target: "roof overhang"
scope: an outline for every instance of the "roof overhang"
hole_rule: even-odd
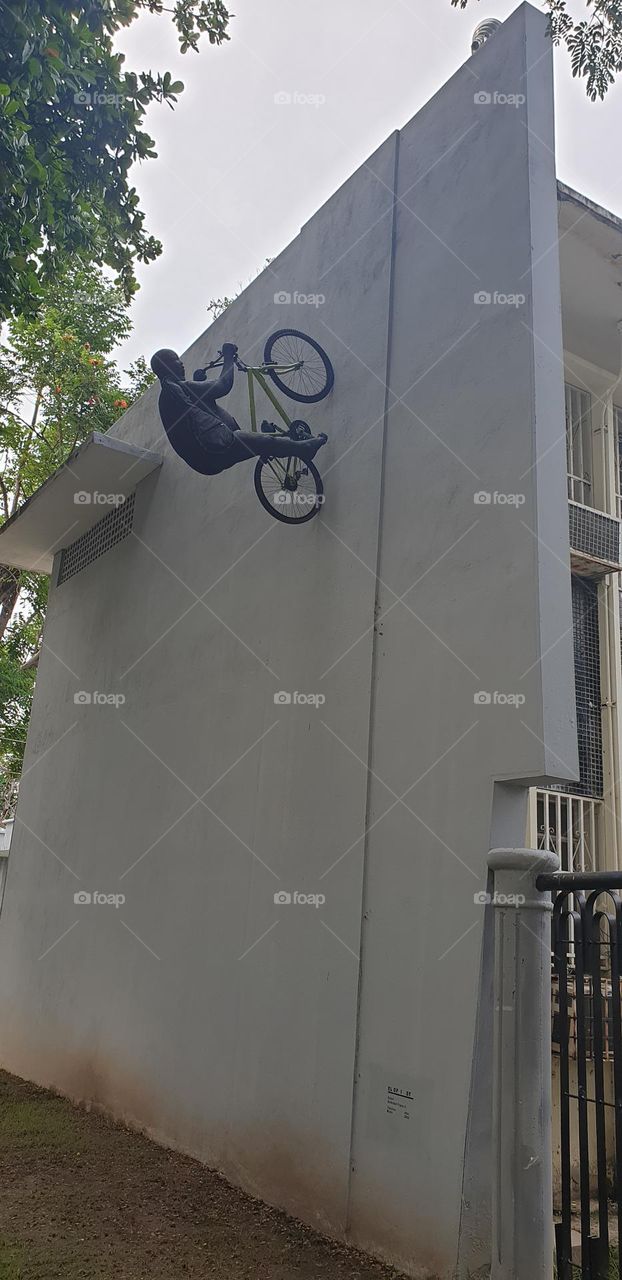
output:
[[[159,454],[141,449],[105,434],[95,432],[76,448],[63,465],[47,479],[23,505],[0,529],[0,563],[21,569],[50,574],[55,553],[72,543],[94,525],[114,507],[132,494],[143,479],[161,465],[163,459]]]
[[[622,338],[618,326],[622,320],[622,219],[562,183],[558,183],[558,216],[564,346],[567,351],[609,372],[615,377],[620,371],[622,352]]]

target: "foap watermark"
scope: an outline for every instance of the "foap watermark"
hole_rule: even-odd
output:
[[[73,96],[75,105],[105,106],[113,106],[120,107],[126,100],[126,96],[122,94],[110,93],[106,93],[102,91],[78,91]]]
[[[481,90],[474,93],[474,101],[475,105],[500,105],[518,108],[526,103],[526,96],[522,93],[505,93],[498,91],[492,92]]]
[[[74,494],[74,504],[81,505],[111,505],[118,506],[125,502],[126,494],[114,493],[102,493],[96,490],[91,492],[87,491],[76,491]]]
[[[490,292],[485,290],[479,290],[474,293],[474,304],[481,306],[513,306],[517,308],[525,304],[526,296],[524,293],[506,293],[499,291]]]
[[[297,891],[290,892],[282,890],[274,893],[274,903],[277,905],[295,905],[312,906],[316,909],[325,904],[326,898],[324,894],[318,893],[304,893]]]
[[[496,691],[493,692],[480,690],[474,694],[473,699],[475,705],[482,706],[508,706],[517,709],[521,707],[525,704],[526,698],[524,694],[519,693]]]
[[[317,709],[326,703],[326,696],[321,693],[302,693],[298,691],[290,692],[282,690],[274,694],[273,700],[276,705],[312,705]]]
[[[495,892],[493,895],[485,891],[481,891],[474,894],[474,904],[479,905],[510,906],[517,907],[524,905],[526,901],[525,895],[519,894],[504,894]]]
[[[73,898],[75,904],[80,905],[113,906],[117,909],[121,906],[125,904],[126,898],[124,894],[104,893],[97,890],[93,892],[82,890],[74,893]]]
[[[316,493],[307,494],[282,490],[276,493],[273,499],[274,503],[280,506],[293,506],[310,509],[312,507],[318,507],[322,506],[325,500],[325,495]]]
[[[82,690],[75,693],[73,698],[75,705],[95,705],[99,706],[104,705],[112,705],[117,709],[125,703],[126,699],[125,695],[121,693],[106,693],[98,691],[86,691]]]
[[[473,494],[474,505],[490,505],[514,507],[517,508],[525,504],[526,496],[524,493],[506,493],[495,491],[478,491]]]
[[[311,106],[317,108],[326,103],[326,95],[319,93],[303,93],[299,91],[290,92],[282,90],[274,94],[274,101],[275,105]]]
[[[322,293],[303,293],[297,290],[293,292],[281,290],[274,294],[274,303],[278,305],[302,305],[313,306],[317,308],[325,304],[326,296]]]

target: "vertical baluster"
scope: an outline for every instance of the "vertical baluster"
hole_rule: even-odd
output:
[[[579,909],[574,914],[574,941],[576,984],[576,1034],[577,1056],[579,1152],[581,1217],[581,1260],[583,1280],[592,1280],[590,1238],[590,1177],[588,1105],[587,1100],[587,1053],[586,1028],[587,1012],[585,994],[586,964],[586,936],[585,895],[577,891],[574,896]]]
[[[620,1171],[622,1167],[622,1030],[621,983],[622,927],[622,902],[617,894],[613,895],[615,906],[615,920],[610,921],[610,943],[612,995],[613,1055],[613,1071],[615,1118],[615,1133],[616,1153],[615,1170],[618,1229],[618,1268],[622,1262],[620,1243],[622,1239],[622,1203],[620,1181]]]
[[[572,1280],[571,1205],[570,1093],[569,1066],[570,1047],[568,1005],[568,961],[570,941],[569,917],[567,912],[568,896],[560,894],[555,903],[553,921],[553,938],[554,960],[559,986],[559,1018],[560,1056],[559,1079],[561,1195],[562,1204],[561,1221],[556,1232],[557,1271],[559,1280]]]
[[[608,1268],[608,1218],[607,1173],[604,1066],[604,1039],[601,950],[601,925],[605,914],[596,910],[596,902],[600,894],[596,891],[589,896],[586,906],[585,917],[586,968],[591,971],[592,981],[594,1093],[599,1223],[598,1280],[607,1280]]]

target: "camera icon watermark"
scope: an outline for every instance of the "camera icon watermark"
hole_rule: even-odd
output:
[[[299,891],[289,892],[284,890],[275,892],[273,900],[276,905],[293,905],[312,906],[317,909],[326,903],[326,898],[324,894],[311,893],[307,894]]]
[[[525,304],[526,300],[526,294],[519,292],[504,293],[498,290],[494,292],[483,290],[479,290],[474,293],[474,304],[480,306],[494,305],[503,306],[512,306],[517,308]]]
[[[505,93],[497,91],[491,92],[481,90],[474,93],[474,101],[475,105],[496,105],[511,106],[517,109],[526,102],[526,96],[522,93]]]
[[[80,690],[74,694],[73,698],[74,704],[83,706],[90,705],[113,705],[116,709],[125,704],[126,698],[124,694],[120,693],[105,693],[98,691],[90,691]]]
[[[125,502],[126,498],[125,494],[116,493],[102,493],[96,490],[91,492],[87,491],[76,491],[73,498],[74,504],[81,505],[111,505],[118,506]]]
[[[74,893],[73,898],[74,904],[79,905],[93,905],[102,906],[106,905],[113,906],[117,909],[126,903],[126,898],[124,894],[107,894],[96,890],[92,892],[82,890]]]
[[[121,106],[126,100],[125,95],[113,93],[107,93],[95,90],[96,91],[79,91],[73,94],[73,98],[74,104],[78,105],[93,106]]]
[[[523,493],[504,493],[497,491],[492,492],[488,491],[478,491],[473,494],[474,505],[485,505],[506,506],[518,508],[526,503],[526,495]]]
[[[325,704],[326,700],[326,696],[321,693],[301,693],[297,691],[291,692],[283,690],[276,692],[273,696],[274,705],[312,705],[317,709]]]
[[[322,293],[303,293],[297,290],[293,292],[281,290],[274,293],[274,303],[277,305],[303,305],[312,306],[318,308],[326,303],[326,296]]]
[[[473,695],[474,704],[480,706],[509,706],[518,709],[524,705],[526,701],[526,696],[521,693],[517,693],[497,691],[492,692],[480,690]]]
[[[504,894],[495,892],[493,895],[485,891],[479,891],[474,894],[474,903],[477,905],[484,905],[507,906],[518,907],[524,905],[526,901],[526,896],[521,894]]]
[[[276,505],[285,506],[294,506],[310,508],[322,506],[325,501],[325,495],[316,493],[312,494],[307,494],[282,490],[275,494],[273,500]]]
[[[319,93],[303,93],[299,91],[290,92],[282,90],[274,94],[273,100],[276,105],[288,105],[320,107],[326,103],[326,95]]]

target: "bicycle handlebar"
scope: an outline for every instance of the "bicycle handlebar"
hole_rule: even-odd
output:
[[[216,358],[204,366],[202,368],[204,372],[211,369],[221,367],[223,362],[222,352],[218,352]],[[246,372],[248,367],[236,354],[233,361],[239,371]]]

